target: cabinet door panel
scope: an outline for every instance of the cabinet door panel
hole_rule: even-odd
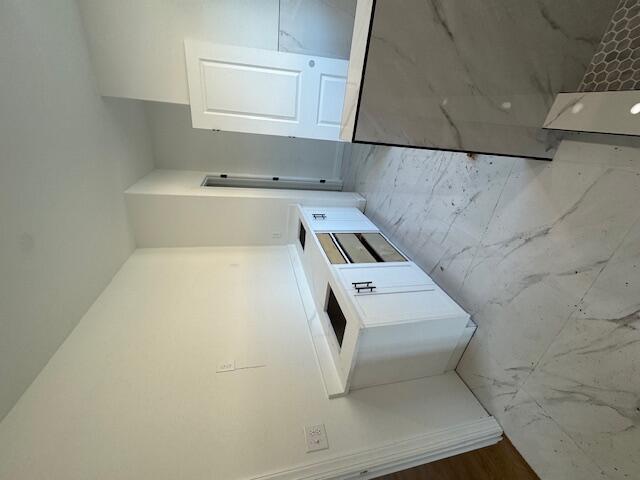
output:
[[[445,317],[459,320],[452,320],[455,329],[461,331],[466,325],[468,316],[458,305],[439,289],[434,289],[425,288],[424,290],[406,291],[402,292],[355,295],[355,300],[364,315],[363,321],[366,326],[371,326],[404,323],[410,323],[416,321],[426,321],[430,319],[440,319]]]
[[[317,236],[318,240],[326,255],[329,263],[334,264],[346,264],[347,262],[343,255],[339,250],[331,237],[331,235],[327,233],[318,233]]]
[[[351,265],[339,268],[340,275],[346,288],[350,291],[355,291],[353,284],[355,282],[372,282],[378,292],[391,291],[401,291],[407,287],[434,287],[434,281],[415,264],[407,261],[404,265],[389,265],[379,264],[363,266]]]
[[[348,61],[343,60],[234,46],[214,44],[192,40],[185,40],[185,49],[193,127],[200,128],[284,136],[339,140],[340,118],[344,97]]]
[[[361,235],[363,241],[365,241],[376,253],[381,260],[385,262],[402,262],[406,261],[403,255],[379,233],[365,233]]]
[[[355,234],[351,233],[336,233],[335,237],[341,247],[348,257],[351,263],[376,263],[377,261],[369,251],[365,247]]]

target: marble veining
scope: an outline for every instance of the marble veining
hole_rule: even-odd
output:
[[[551,159],[557,147],[559,134],[540,129],[558,91],[576,91],[619,0],[582,0],[513,2],[509,0],[474,1],[464,0],[380,0],[376,4],[355,139],[365,142],[432,147]]]
[[[640,471],[640,222],[636,222],[592,285],[543,357],[534,373],[528,378],[523,387],[553,419],[559,422],[580,448],[612,478],[634,478]]]
[[[500,421],[510,437],[542,478],[640,478],[640,215],[640,140],[617,138],[603,144],[600,136],[590,142],[564,140],[551,164],[513,157],[477,156],[474,160],[461,153],[356,145],[344,167],[345,186],[367,197],[367,214],[473,316],[479,327],[457,370],[487,409]]]
[[[356,5],[356,0],[279,0],[280,14],[278,49],[282,51],[312,55],[317,55],[334,58],[349,59]]]

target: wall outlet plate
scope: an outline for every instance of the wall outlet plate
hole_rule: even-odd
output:
[[[320,450],[324,450],[329,448],[328,441],[324,424],[317,425],[307,426],[304,429],[305,433],[305,437],[307,449],[307,453]]]
[[[230,360],[219,363],[216,371],[217,373],[234,371],[236,368],[235,364],[235,360]]]

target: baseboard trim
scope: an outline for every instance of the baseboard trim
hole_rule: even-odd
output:
[[[491,445],[496,443],[502,438],[502,429],[493,417],[489,416],[478,420],[438,430],[419,436],[370,449],[333,457],[318,462],[301,465],[288,469],[250,478],[250,480],[329,480],[370,479],[383,475]]]

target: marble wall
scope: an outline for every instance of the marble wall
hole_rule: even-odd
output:
[[[278,49],[282,51],[335,58],[349,59],[356,4],[356,0],[280,0],[279,5],[280,10],[279,19],[279,36]]]
[[[507,157],[479,156],[472,160],[462,153],[355,145],[344,172],[347,187],[367,197],[366,213],[472,315],[479,327],[457,370],[488,410],[500,421],[509,437],[543,479],[640,479],[640,148],[640,143],[621,145],[563,141],[553,163]]]
[[[543,0],[515,2],[511,0],[377,0],[375,9],[355,138],[361,142],[430,147],[551,159],[557,145],[558,134],[540,129],[556,95],[560,91],[576,91],[619,0]]]

